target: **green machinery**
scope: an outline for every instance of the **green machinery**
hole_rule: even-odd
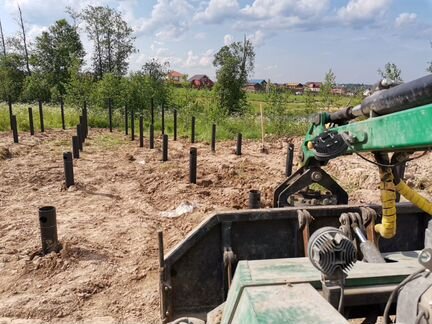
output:
[[[428,221],[432,213],[432,204],[406,185],[403,180],[405,163],[420,156],[420,151],[427,152],[432,146],[432,74],[405,84],[397,84],[384,80],[375,86],[375,92],[356,107],[349,107],[333,113],[320,113],[314,120],[302,144],[299,169],[274,190],[274,208],[219,213],[211,216],[206,220],[166,256],[161,252],[160,264],[161,318],[163,323],[251,323],[346,323],[352,319],[361,318],[367,323],[374,323],[381,317],[385,323],[389,323],[389,315],[396,315],[397,324],[432,323],[432,278],[429,274],[432,269],[432,224]],[[348,205],[348,195],[323,168],[330,160],[346,154],[356,154],[370,163],[380,174],[381,205]],[[399,195],[403,196],[412,203],[398,203]]]

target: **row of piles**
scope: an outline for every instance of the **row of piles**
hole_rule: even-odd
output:
[[[17,122],[17,117],[13,113],[12,104],[9,100],[8,106],[9,104],[10,125],[13,135],[13,139],[14,143],[19,143],[18,129]],[[40,126],[40,131],[43,133],[45,130],[44,125],[44,121],[43,106],[42,101],[39,100],[38,104],[39,108]],[[33,110],[30,106],[28,109],[29,123],[30,134],[33,136],[35,133],[33,115]],[[62,129],[64,130],[66,129],[65,125],[64,104],[62,100],[60,105],[61,111]]]

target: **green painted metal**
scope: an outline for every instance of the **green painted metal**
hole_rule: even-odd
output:
[[[229,323],[246,323],[250,324],[277,323],[303,323],[326,324],[330,323],[335,324],[344,324],[348,323],[343,316],[336,311],[310,284],[302,284],[290,285],[284,284],[275,286],[261,286],[247,287],[243,290],[234,315]]]
[[[331,130],[341,133],[344,132],[356,138],[357,142],[352,145],[352,149],[348,149],[347,154],[352,153],[354,148],[355,151],[362,152],[385,151],[389,152],[405,150],[414,151],[428,149],[432,147],[432,104],[426,105],[391,114],[367,119],[363,121],[355,122],[345,125],[331,128]],[[308,148],[308,143],[316,137],[328,129],[326,125],[329,121],[327,113],[322,113],[320,121],[318,125],[312,125],[308,133],[302,146],[304,157],[304,164],[307,165],[314,159],[314,153],[313,149]]]
[[[304,297],[301,292],[304,287],[300,291],[294,290],[286,290],[287,285],[292,286],[307,283],[314,292],[321,287],[321,274],[310,262],[308,258],[292,258],[286,259],[243,261],[238,263],[234,278],[224,308],[222,324],[245,323],[257,324],[266,323],[296,323],[294,319],[306,316],[300,305],[294,299],[307,303],[308,297]],[[405,277],[420,268],[417,259],[418,255],[417,251],[399,253],[391,253],[384,255],[389,259],[396,261],[382,264],[378,267],[374,264],[362,262],[357,262],[346,279],[346,288],[369,287],[400,283]],[[320,305],[319,311],[327,310],[328,306],[332,309],[329,304],[323,305],[318,301],[314,301]],[[304,323],[322,323],[313,318],[309,321],[296,321]],[[313,316],[315,312],[308,310],[309,315]],[[339,322],[329,321],[333,323]]]

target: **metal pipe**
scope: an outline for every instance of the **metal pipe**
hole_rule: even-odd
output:
[[[367,240],[367,239],[362,230],[357,226],[353,225],[352,227],[355,234],[359,240],[360,242],[360,249],[363,255],[365,261],[369,263],[386,263],[385,259],[384,258],[381,254],[377,247],[375,246],[373,242]]]
[[[72,141],[73,153],[73,157],[76,159],[78,159],[80,155],[79,150],[79,140],[78,136],[72,136]]]
[[[286,166],[285,173],[286,177],[290,177],[292,174],[293,163],[294,151],[294,144],[290,143],[289,142],[288,147],[287,153]]]
[[[70,186],[74,185],[74,179],[73,166],[72,153],[70,152],[67,152],[63,153],[64,164],[65,182],[67,188],[71,187]]]
[[[191,143],[195,143],[195,118],[196,117],[192,116],[191,123]]]
[[[44,132],[44,120],[43,111],[42,100],[39,100],[38,102],[39,108],[40,124],[41,132]]]
[[[158,238],[159,256],[159,266],[160,268],[164,268],[164,250],[163,235],[163,231],[159,230],[158,233]]]
[[[45,206],[40,208],[39,209],[39,220],[41,237],[42,249],[43,254],[47,254],[53,252],[60,252],[61,247],[58,241],[57,233],[56,212],[55,207],[51,206]]]
[[[87,103],[88,102],[84,101],[83,113],[84,129],[84,138],[85,140],[88,136],[88,118]]]
[[[189,182],[195,184],[196,184],[197,176],[197,148],[193,147],[191,147],[190,150],[190,154],[189,173]]]
[[[135,127],[134,129],[135,123],[133,122],[135,122],[134,118],[135,114],[134,116],[134,112],[135,111],[131,110],[131,140],[134,141],[135,139]]]
[[[13,137],[14,143],[19,143],[18,133],[18,129],[16,115],[12,115],[12,127]]]
[[[34,126],[33,115],[32,109],[30,106],[28,109],[29,118],[29,122],[30,134],[33,135],[35,134],[34,130]]]
[[[364,234],[358,226],[354,226],[353,229],[355,233],[362,244],[363,243],[367,241],[367,240],[366,236]]]
[[[155,125],[154,124],[154,100],[155,99],[151,98],[151,124]]]
[[[150,126],[150,134],[149,143],[150,149],[154,149],[154,126],[152,123]]]
[[[216,124],[212,124],[212,129],[211,146],[211,151],[214,152],[215,152],[216,142]]]
[[[9,111],[10,123],[10,127],[12,131],[12,119],[13,111],[12,104],[12,100],[10,96],[8,96],[8,103]]]
[[[167,134],[163,134],[163,159],[161,160],[165,161],[163,162],[168,161],[168,136]]]
[[[250,190],[249,193],[248,209],[259,209],[261,206],[261,201],[260,203],[261,198],[261,194],[260,191],[256,190]]]
[[[108,100],[108,108],[109,112],[108,110],[109,116],[109,128],[111,133],[112,131],[112,100],[110,97]]]
[[[63,130],[67,129],[65,127],[65,123],[64,108],[64,103],[63,98],[61,98],[60,105],[61,112],[62,128]]]
[[[174,133],[173,140],[176,141],[177,139],[177,111],[178,110],[174,109]]]
[[[158,231],[158,239],[159,261],[159,284],[160,302],[161,322],[163,323],[167,323],[167,308],[166,301],[165,278],[165,271],[164,252],[163,233],[162,231]]]
[[[142,147],[144,146],[144,142],[143,137],[144,137],[143,132],[144,131],[143,128],[144,128],[143,125],[144,124],[143,122],[143,118],[142,114],[139,118],[139,142],[140,142],[139,146]]]
[[[161,122],[162,134],[165,134],[165,108],[163,103],[162,102],[161,109]]]
[[[81,136],[82,132],[81,130],[81,126],[79,123],[76,127],[77,137],[78,137],[79,149],[81,151],[83,151],[83,146]]]
[[[238,133],[237,137],[236,154],[237,155],[239,156],[242,155],[242,134],[240,133]]]
[[[83,115],[79,116],[79,119],[81,127],[81,139],[84,144],[85,140],[85,121],[83,116],[81,116]]]
[[[127,105],[125,105],[125,111],[124,115],[125,119],[125,135],[128,135],[128,112]]]

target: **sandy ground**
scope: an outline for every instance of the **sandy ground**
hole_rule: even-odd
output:
[[[0,323],[159,323],[157,255],[157,230],[164,230],[165,249],[169,250],[210,213],[217,210],[246,208],[249,189],[259,189],[262,193],[262,207],[271,207],[274,187],[283,180],[287,141],[293,141],[298,148],[299,138],[271,140],[267,142],[268,154],[260,153],[260,143],[247,141],[243,144],[243,156],[234,155],[234,142],[217,143],[217,153],[211,153],[209,143],[194,144],[198,149],[198,185],[188,184],[189,143],[184,139],[169,143],[169,162],[161,162],[160,140],[156,141],[156,150],[149,150],[147,138],[143,149],[119,132],[91,129],[80,159],[74,161],[75,185],[67,190],[64,186],[63,160],[62,152],[70,150],[71,131],[50,131],[32,137],[22,134],[20,144],[11,144],[12,136],[8,133],[0,133]],[[376,167],[372,166],[355,156],[349,156],[332,161],[327,169],[351,195],[351,202],[379,202]],[[40,248],[38,207],[49,205],[57,207],[58,233],[64,250],[42,257],[36,255]],[[428,196],[432,193],[431,157],[427,156],[409,163],[407,172],[408,182]],[[173,210],[185,201],[197,206],[193,213],[172,219],[161,216],[161,212]]]

